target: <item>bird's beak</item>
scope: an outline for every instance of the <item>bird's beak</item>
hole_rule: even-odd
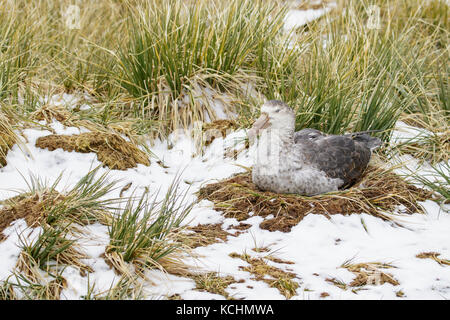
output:
[[[269,121],[269,117],[267,113],[262,113],[260,117],[255,121],[252,127],[249,131],[248,135],[250,140],[254,140],[255,137],[259,135],[259,133],[261,130],[266,128],[269,127],[270,123]]]

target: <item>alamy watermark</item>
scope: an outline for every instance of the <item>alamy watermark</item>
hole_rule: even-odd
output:
[[[63,12],[63,17],[65,25],[69,30],[81,29],[81,11],[79,6],[77,5],[69,5]]]
[[[368,7],[367,11],[368,19],[366,25],[367,28],[372,30],[374,29],[378,30],[381,29],[380,6],[372,5]]]

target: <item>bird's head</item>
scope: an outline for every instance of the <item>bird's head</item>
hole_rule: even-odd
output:
[[[255,122],[249,132],[249,138],[252,139],[256,136],[258,136],[262,130],[279,130],[283,134],[293,134],[295,127],[295,113],[288,105],[281,101],[277,100],[271,100],[264,103],[261,107],[261,115]]]

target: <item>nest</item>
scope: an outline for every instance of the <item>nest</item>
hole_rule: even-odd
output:
[[[135,167],[139,164],[150,166],[150,161],[146,153],[137,148],[134,144],[128,142],[117,134],[100,132],[90,132],[77,135],[58,135],[54,134],[38,138],[36,142],[36,147],[52,151],[59,148],[69,152],[73,151],[83,153],[96,152],[98,160],[111,169],[124,170]]]
[[[222,212],[226,218],[235,218],[239,221],[243,221],[254,215],[262,216],[266,219],[259,226],[265,230],[288,232],[308,214],[319,214],[327,216],[335,214],[347,215],[365,213],[387,220],[393,220],[393,215],[386,212],[394,212],[411,214],[424,211],[418,202],[433,198],[432,192],[410,185],[403,179],[391,171],[373,167],[368,167],[361,181],[350,189],[309,197],[292,194],[280,194],[260,190],[252,181],[250,172],[235,175],[228,179],[216,183],[208,184],[199,190],[198,195],[200,199],[208,199],[214,203],[214,209]]]

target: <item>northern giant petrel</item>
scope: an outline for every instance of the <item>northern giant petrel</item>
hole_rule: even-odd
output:
[[[318,130],[310,128],[295,132],[295,113],[288,105],[281,101],[272,100],[263,104],[261,108],[261,114],[249,132],[249,137],[252,142],[257,136],[256,157],[252,173],[252,180],[260,189],[280,193],[294,193],[304,195],[315,195],[349,187],[361,177],[369,162],[371,155],[371,150],[381,145],[380,139],[371,136],[365,132],[360,132],[342,135],[327,135]]]

